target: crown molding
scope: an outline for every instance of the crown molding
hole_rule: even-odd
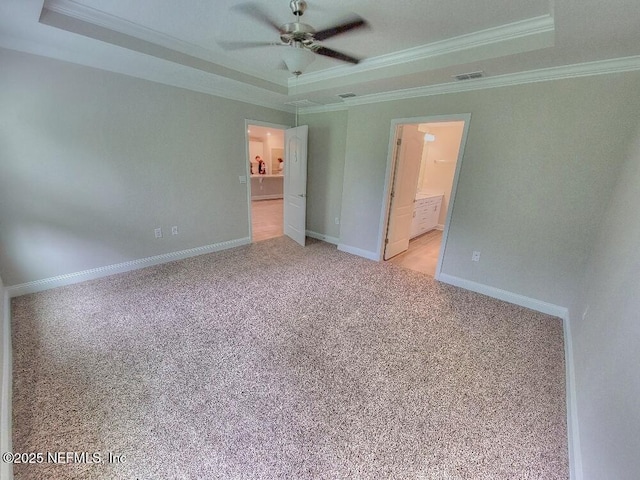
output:
[[[35,44],[31,42],[25,42],[19,39],[7,39],[0,36],[0,50],[20,52],[53,60],[82,66],[88,68],[105,71],[117,75],[121,75],[172,87],[178,88],[239,102],[249,105],[267,108],[293,114],[296,108],[276,99],[272,100],[265,99],[260,95],[249,95],[244,91],[237,91],[226,84],[218,85],[209,76],[205,79],[187,78],[176,75],[165,75],[160,73],[160,69],[156,69],[149,73],[143,68],[127,66],[120,63],[115,63],[107,65],[100,61],[96,61],[95,57],[89,57],[80,53],[69,54],[49,45]],[[224,81],[228,79],[220,78]]]
[[[361,96],[343,100],[347,107],[368,104],[447,94],[541,82],[599,75],[621,73],[640,70],[640,56],[634,56],[563,66],[540,69],[473,80],[426,86]],[[299,113],[303,114],[324,112],[323,107],[301,108]]]
[[[355,66],[342,66],[308,73],[297,79],[291,78],[284,80],[281,76],[268,72],[257,72],[248,65],[237,64],[217,58],[214,52],[202,46],[188,42],[142,25],[79,3],[73,0],[47,0],[42,9],[41,22],[49,25],[78,33],[77,28],[83,29],[80,33],[104,41],[115,34],[128,37],[114,40],[116,45],[154,55],[193,68],[201,69],[209,73],[215,73],[269,90],[280,88],[289,89],[303,87],[376,71],[379,76],[383,68],[404,66],[409,69],[411,64],[436,57],[443,57],[473,49],[489,47],[497,56],[514,53],[509,50],[503,52],[504,45],[517,43],[523,39],[529,39],[515,49],[541,48],[555,31],[554,18],[550,15],[543,15],[401,51],[367,59]],[[96,32],[97,38],[85,27],[71,25],[74,20],[112,33],[106,37]],[[136,47],[136,40],[150,44]],[[536,38],[544,43],[537,46]],[[149,48],[151,44],[161,48]],[[185,54],[192,58],[182,58]]]
[[[183,53],[205,62],[213,64],[273,83],[286,88],[288,83],[277,75],[267,72],[258,72],[249,66],[234,64],[216,58],[212,51],[202,46],[185,41],[139,24],[76,2],[72,0],[47,0],[43,6],[41,19],[45,17],[48,11],[59,15],[125,35],[157,45],[174,51]]]
[[[321,105],[310,107],[302,107],[298,110],[300,114],[305,114],[322,113],[338,111],[344,111],[348,110],[349,106],[345,104],[341,103],[337,103],[335,104]]]
[[[307,73],[296,79],[289,78],[288,83],[290,89],[295,85],[302,86],[343,77],[351,76],[355,73],[362,73],[440,56],[448,55],[474,48],[489,46],[533,36],[541,36],[555,33],[555,24],[552,15],[544,15],[451,38],[421,46],[408,49],[402,51],[366,59],[357,65],[351,66],[341,66],[316,72]]]
[[[15,37],[9,41],[2,39],[3,47],[66,61],[233,100],[292,113],[296,111],[294,106],[286,104],[288,84],[290,96],[292,81],[296,88],[307,86],[308,93],[315,91],[317,82],[327,89],[332,82],[357,81],[361,78],[387,76],[387,70],[434,69],[443,57],[456,57],[454,63],[464,63],[464,59],[470,55],[495,57],[525,48],[537,49],[553,39],[555,28],[553,15],[545,15],[445,40],[395,53],[367,59],[358,65],[311,72],[287,83],[272,83],[271,87],[283,90],[278,92],[252,82],[243,76],[256,76],[249,67],[245,70],[212,62],[205,59],[214,55],[204,48],[81,4],[73,0],[47,0],[42,9],[40,23],[56,26],[54,18],[48,18],[54,23],[47,23],[48,16],[79,25],[79,29],[105,30],[87,38],[97,39],[106,32],[145,44],[140,52],[145,53],[145,48],[153,50],[139,66],[113,61],[104,64],[88,52],[62,52],[54,45],[35,44]],[[454,82],[372,94],[342,100],[338,103],[297,108],[299,113],[306,114],[347,110],[352,106],[420,97],[587,76],[640,70],[640,56],[627,57],[533,70],[460,82]],[[165,62],[173,62],[190,70],[185,70],[185,75],[176,75],[150,57]],[[168,51],[158,53],[153,49],[154,45]],[[158,67],[149,71],[149,64]],[[238,72],[232,75],[224,70]],[[177,56],[185,61],[176,61]],[[113,45],[120,45],[116,39]]]

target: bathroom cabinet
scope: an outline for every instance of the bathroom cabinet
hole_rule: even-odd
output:
[[[414,205],[413,216],[411,225],[410,238],[416,237],[437,227],[443,198],[443,194],[418,194],[414,201]]]

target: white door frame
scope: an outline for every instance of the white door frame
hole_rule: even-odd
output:
[[[378,261],[383,261],[386,234],[389,220],[391,198],[390,194],[392,189],[393,174],[395,167],[395,158],[393,154],[395,147],[397,126],[405,124],[438,123],[442,122],[461,121],[465,122],[458,154],[446,219],[444,224],[442,240],[434,279],[439,279],[448,237],[450,221],[454,208],[460,169],[462,165],[469,126],[471,118],[471,113],[465,114],[456,114],[418,117],[394,119],[391,121],[387,165],[383,198],[384,200],[381,213],[378,238]]]
[[[291,128],[291,126],[254,120],[245,119],[245,126],[244,130],[245,136],[245,151],[244,162],[247,181],[247,195],[249,238],[250,242],[253,242],[252,222],[251,183],[251,174],[249,164],[249,135],[248,131],[250,125],[262,126],[264,127],[285,130]]]

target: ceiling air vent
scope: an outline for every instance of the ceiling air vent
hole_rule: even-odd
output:
[[[477,72],[472,72],[455,75],[452,77],[456,79],[456,80],[461,81],[480,78],[484,76],[484,72],[482,71],[475,71]]]
[[[357,95],[354,93],[344,93],[342,94],[338,94],[338,98],[339,97],[343,99],[355,97]]]

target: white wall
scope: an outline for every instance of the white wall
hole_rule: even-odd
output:
[[[10,331],[10,318],[9,299],[4,287],[2,279],[0,277],[0,453],[8,452],[12,451],[11,426],[12,419],[11,412],[12,362]],[[12,470],[11,465],[4,462],[0,462],[0,477],[4,480],[10,480],[12,477]]]
[[[265,158],[267,170],[267,174],[277,174],[278,172],[273,170],[274,160],[277,164],[277,160],[273,158],[273,150],[276,149],[282,150],[284,153],[284,140],[283,135],[272,135],[266,137],[265,146]]]
[[[325,113],[300,115],[300,123],[309,125],[308,151],[307,220],[307,230],[336,239],[340,238],[340,224],[335,223],[336,216],[340,221],[342,196],[347,124],[347,111],[341,111]]]
[[[571,309],[569,342],[574,356],[566,360],[576,374],[570,424],[577,450],[575,460],[577,479],[635,479],[640,469],[640,411],[637,406],[640,395],[640,262],[637,252],[640,241],[640,138],[638,112],[640,108],[640,73],[634,72],[430,97],[354,107],[349,110],[343,193],[341,242],[363,252],[375,251],[382,207],[386,163],[391,119],[470,112],[472,116],[443,268],[446,274]],[[471,266],[470,257],[473,249],[482,250],[481,264]]]
[[[640,96],[634,94],[640,87],[640,73],[629,73],[549,82],[356,106],[349,109],[344,172],[341,243],[364,252],[376,252],[381,218],[391,119],[468,113],[472,115],[443,265],[443,273],[552,304],[568,307],[574,298],[576,281],[580,276],[622,161],[622,149],[640,110]],[[483,252],[479,263],[470,262],[474,249]]]
[[[421,125],[421,131],[425,129],[436,137],[434,142],[425,142],[421,171],[421,183],[419,183],[419,190],[431,193],[443,193],[442,205],[438,221],[439,225],[444,225],[447,217],[447,213],[450,202],[450,198],[464,126],[464,122],[448,122],[443,127],[435,123]]]
[[[245,238],[249,235],[247,195],[248,184],[240,184],[239,176],[247,174],[245,119],[281,124],[292,124],[292,114],[176,88],[99,70],[12,51],[0,49],[2,107],[0,114],[2,157],[0,166],[0,273],[8,286]],[[154,238],[155,227],[162,227],[165,234],[161,241]],[[179,236],[170,235],[172,225],[179,226]]]
[[[571,325],[574,355],[577,407],[584,480],[612,479],[633,480],[640,476],[640,345],[640,222],[640,120],[635,118],[636,135],[623,167],[618,171],[619,178],[600,227],[597,241],[590,253],[580,297],[572,309]]]

